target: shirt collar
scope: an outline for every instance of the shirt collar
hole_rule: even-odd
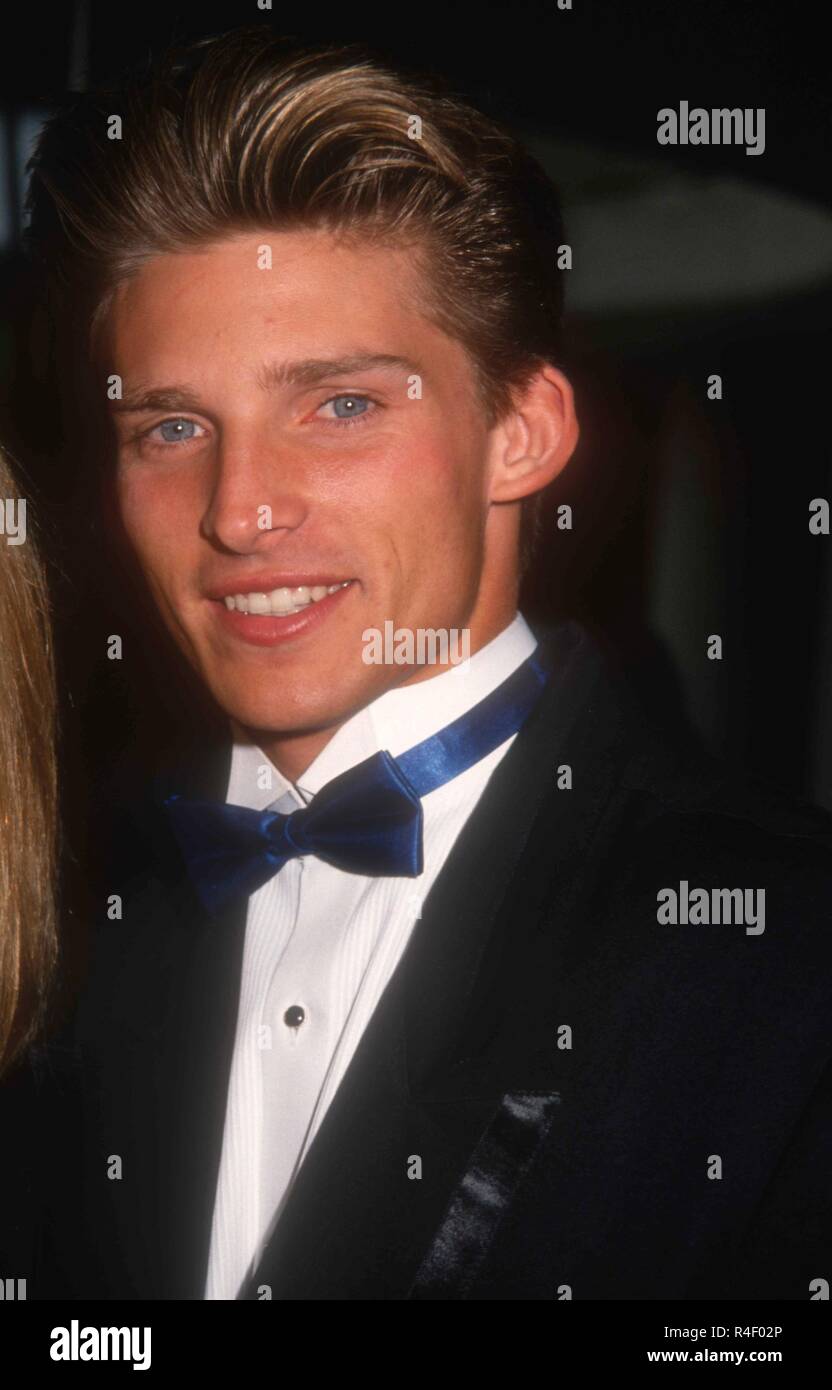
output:
[[[327,782],[384,748],[395,757],[442,729],[488,695],[530,656],[538,644],[525,619],[518,612],[512,622],[495,638],[465,661],[413,685],[396,687],[383,693],[344,723],[295,784],[284,777],[263,752],[236,726],[226,802],[262,811],[288,793],[298,806],[308,803]]]

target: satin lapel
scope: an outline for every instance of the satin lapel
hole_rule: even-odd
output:
[[[181,1231],[181,1248],[171,1239],[170,1252],[179,1271],[180,1298],[202,1298],[206,1274],[215,1193],[222,1148],[226,1102],[236,1028],[246,924],[246,901],[209,917],[195,904],[188,929],[191,939],[184,947],[180,972],[181,990],[171,1037],[169,1080],[166,1089],[167,1130],[170,1155],[170,1231]]]
[[[407,982],[407,1065],[411,1105],[444,1171],[418,1237],[423,1253],[404,1298],[463,1299],[469,1296],[503,1221],[553,1126],[567,1127],[573,1114],[570,1070],[563,1071],[556,1043],[558,1025],[566,1016],[559,1001],[575,1000],[575,985],[591,949],[591,932],[580,908],[584,893],[593,883],[618,814],[617,790],[623,766],[632,751],[625,692],[617,686],[599,648],[580,629],[568,624],[550,640],[554,677],[547,697],[493,778],[486,795],[459,840],[453,873],[440,875],[420,951],[413,954]]]
[[[223,747],[167,769],[157,777],[145,818],[155,873],[150,893],[136,909],[145,927],[143,957],[151,974],[147,987],[160,1023],[149,1043],[147,1063],[156,1093],[147,1099],[154,1111],[147,1133],[154,1136],[151,1170],[158,1174],[158,1223],[165,1298],[198,1299],[203,1296],[215,1190],[221,1153],[228,1081],[235,1034],[246,921],[245,900],[212,917],[203,909],[185,873],[160,801],[172,789],[190,796],[223,797],[226,790],[230,749]],[[134,996],[148,997],[137,980]],[[136,1232],[138,1241],[147,1242],[146,1233]],[[158,1266],[155,1273],[157,1288],[161,1272]]]
[[[547,641],[553,675],[545,696],[491,780],[473,816],[468,821],[443,872],[436,881],[407,972],[407,1051],[409,1084],[414,1094],[440,1094],[450,1084],[456,1096],[460,1085],[448,1077],[449,1065],[463,1065],[473,1086],[476,1057],[485,1057],[496,1019],[509,1011],[514,1017],[511,1033],[522,1048],[526,1035],[521,1022],[529,1012],[528,950],[538,928],[540,910],[550,904],[551,880],[557,875],[562,896],[574,885],[577,868],[570,851],[585,840],[610,792],[612,765],[604,753],[617,736],[617,711],[602,678],[602,655],[578,626],[564,623]],[[558,768],[570,768],[572,789],[558,789]],[[522,981],[522,993],[515,998],[508,994],[509,980]],[[489,1071],[489,1081],[496,1085],[497,1075]]]
[[[571,623],[558,630],[550,641],[555,676],[540,705],[497,770],[423,906],[421,918],[305,1160],[256,1273],[241,1296],[289,1299],[399,1299],[408,1297],[414,1278],[440,1232],[453,1241],[451,1214],[460,1211],[467,1171],[486,1155],[505,1154],[506,1119],[513,1121],[521,1152],[531,1148],[520,1133],[525,1115],[549,1125],[558,1101],[544,998],[552,963],[551,932],[540,932],[540,913],[552,903],[551,879],[557,873],[564,947],[570,938],[570,913],[588,844],[614,785],[616,704],[604,693],[599,652]],[[570,792],[556,790],[557,768],[573,759],[583,774]],[[531,1093],[542,1099],[537,1111],[527,1103]],[[511,1191],[511,1174],[505,1171],[503,1191]]]

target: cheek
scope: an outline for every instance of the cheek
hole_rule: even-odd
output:
[[[123,528],[131,545],[148,573],[168,570],[177,554],[182,555],[184,551],[182,539],[187,533],[182,523],[184,509],[181,488],[167,487],[146,475],[127,473],[118,478],[116,497]]]
[[[399,587],[409,605],[429,604],[427,623],[437,621],[450,592],[458,599],[470,594],[480,565],[484,510],[476,460],[461,451],[450,453],[445,443],[425,440],[418,450],[409,449],[369,475],[363,518],[363,543],[374,558],[375,576],[385,594]]]
[[[364,472],[360,505],[366,515],[395,526],[400,533],[420,538],[464,532],[479,514],[482,490],[478,477],[477,463],[464,448],[453,448],[453,441],[429,435],[418,439],[409,439],[387,450],[384,456],[371,464]]]

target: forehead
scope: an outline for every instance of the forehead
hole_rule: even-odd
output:
[[[415,249],[402,246],[364,244],[319,230],[276,232],[263,229],[238,234],[201,249],[155,256],[117,290],[108,316],[106,338],[120,371],[147,365],[148,356],[159,373],[179,365],[183,357],[206,364],[234,355],[238,361],[261,356],[264,348],[294,358],[342,353],[358,342],[381,352],[444,357],[457,366],[466,357],[462,348],[428,319],[426,289]]]

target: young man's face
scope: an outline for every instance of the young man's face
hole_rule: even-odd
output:
[[[122,377],[124,399],[113,403],[118,437],[117,493],[123,522],[164,620],[224,711],[252,730],[289,734],[331,728],[393,684],[435,673],[435,668],[367,664],[362,658],[367,628],[470,629],[471,651],[498,633],[515,612],[514,566],[490,557],[492,442],[466,351],[420,313],[412,259],[404,249],[347,246],[320,232],[263,233],[236,235],[203,252],[157,256],[119,291],[109,319],[109,371]],[[271,248],[272,268],[262,268],[264,244]]]

